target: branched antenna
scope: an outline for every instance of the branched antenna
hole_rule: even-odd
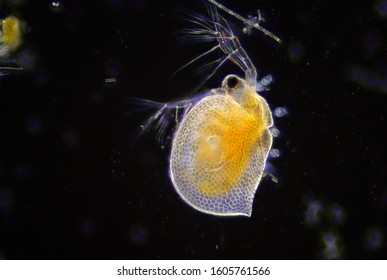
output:
[[[223,5],[214,0],[206,0],[217,7],[222,10],[234,17],[240,20],[245,23],[245,24],[253,27],[259,30],[279,43],[282,43],[281,39],[275,35],[271,32],[259,25],[258,22],[250,21],[252,20],[247,19],[231,10]]]

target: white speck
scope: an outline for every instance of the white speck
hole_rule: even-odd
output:
[[[116,79],[117,78],[106,78],[105,81],[105,83],[113,83],[117,82]]]
[[[55,1],[51,3],[52,6],[56,8],[58,8],[62,5],[61,4],[59,1]]]

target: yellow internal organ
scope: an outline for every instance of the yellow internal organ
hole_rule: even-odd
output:
[[[261,111],[256,109],[254,113],[250,113],[243,107],[230,97],[225,97],[226,101],[221,105],[207,111],[206,120],[198,129],[198,135],[200,135],[197,140],[198,149],[196,154],[194,166],[200,179],[198,183],[199,191],[206,196],[217,196],[226,193],[236,185],[250,161],[251,156],[255,151],[257,142],[261,136],[263,131],[267,128],[267,118],[262,118]]]
[[[21,43],[22,41],[20,20],[15,17],[11,16],[9,17],[8,17],[2,21],[2,38],[4,42],[4,43],[8,48],[11,51],[15,50]]]

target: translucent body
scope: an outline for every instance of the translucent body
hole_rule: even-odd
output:
[[[239,83],[235,88],[231,89],[226,86],[213,95],[205,97],[191,109],[181,122],[174,136],[170,159],[170,175],[175,189],[184,200],[194,208],[203,212],[218,215],[245,215],[250,216],[255,193],[262,176],[266,161],[272,142],[272,136],[268,128],[273,125],[271,112],[265,100],[243,80],[238,77]]]
[[[199,15],[188,15],[187,19],[198,27],[185,30],[185,38],[207,42],[211,40],[218,42],[215,46],[185,64],[177,72],[194,63],[215,51],[222,51],[224,55],[208,65],[213,65],[214,69],[206,78],[201,85],[211,78],[225,62],[231,62],[244,72],[244,78],[232,74],[225,77],[220,87],[203,93],[191,99],[183,100],[171,103],[162,103],[146,100],[136,100],[149,107],[160,109],[142,126],[143,132],[154,122],[159,135],[163,135],[168,122],[167,114],[175,109],[175,120],[179,123],[172,141],[169,172],[174,188],[183,200],[195,209],[208,214],[224,216],[233,216],[238,215],[251,216],[254,197],[259,184],[264,173],[266,162],[272,143],[272,135],[269,128],[273,126],[272,114],[266,101],[259,93],[266,90],[273,78],[269,75],[258,81],[255,66],[226,21],[218,12],[216,7],[241,20],[246,24],[263,32],[278,42],[279,38],[257,24],[246,19],[213,0],[207,0],[213,4],[208,6],[209,18],[205,18]],[[179,110],[184,110],[183,118],[179,118]]]

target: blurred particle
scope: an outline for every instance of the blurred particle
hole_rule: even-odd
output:
[[[348,79],[369,89],[377,91],[384,93],[387,93],[387,76],[381,76],[381,74],[376,72],[376,71],[371,70],[359,65],[351,65],[353,66],[349,66],[346,70],[346,75]]]
[[[105,81],[105,83],[116,83],[116,81],[117,83],[116,78],[106,78]]]
[[[387,17],[387,1],[377,1],[377,3],[375,4],[375,8],[376,12],[382,17],[385,18]]]
[[[261,84],[266,87],[266,86],[270,85],[273,81],[273,79],[272,75],[268,75],[264,77],[260,80],[260,82]]]
[[[325,247],[323,251],[323,257],[327,259],[336,259],[340,257],[340,253],[339,249],[337,245],[337,236],[332,233],[327,233],[322,236],[324,247]]]
[[[36,62],[37,58],[37,56],[34,52],[29,49],[27,49],[20,51],[16,56],[17,61],[19,61],[22,66],[23,64],[23,69],[26,70],[31,70],[35,69]]]
[[[122,70],[122,64],[119,60],[114,58],[110,58],[105,62],[104,69],[107,76],[116,76],[120,74]]]
[[[78,146],[80,141],[79,139],[79,135],[78,131],[72,128],[65,130],[62,137],[63,141],[68,147],[72,148]]]
[[[278,149],[271,149],[269,153],[270,157],[273,158],[278,158],[280,155],[280,153]]]
[[[122,70],[122,64],[119,60],[114,58],[110,58],[105,62],[104,69],[106,76],[110,78],[105,78],[105,84],[109,86],[116,86],[117,82],[118,82],[116,78],[121,72]]]
[[[14,169],[14,175],[19,179],[23,180],[27,178],[30,174],[30,171],[28,167],[22,164],[18,164],[20,165],[16,165]]]
[[[278,128],[274,126],[270,127],[269,129],[273,137],[278,137],[280,134],[280,132]]]
[[[92,102],[97,104],[102,102],[103,98],[102,94],[100,93],[95,93],[91,96],[91,100]]]
[[[387,189],[386,189],[382,192],[381,197],[382,205],[385,207],[387,207]]]
[[[279,184],[279,179],[277,177],[277,171],[275,167],[269,162],[267,162],[265,166],[264,172],[264,176],[268,176],[271,180],[273,182],[277,184],[278,182]]]
[[[138,245],[142,245],[148,241],[149,235],[148,230],[142,225],[132,225],[129,231],[129,235],[130,239],[134,244]]]
[[[62,2],[58,1],[52,1],[50,4],[50,10],[54,12],[59,13],[63,11],[64,10],[64,6],[63,6]]]
[[[11,211],[10,210],[12,200],[12,196],[11,191],[5,188],[0,188],[0,214],[6,215],[7,214]]]
[[[260,80],[257,82],[256,87],[257,92],[262,92],[267,90],[269,85],[273,82],[273,78],[272,75],[269,75],[265,76]]]
[[[148,4],[148,0],[132,0],[131,2],[130,0],[131,7],[133,10],[138,11],[142,11],[146,9]]]
[[[107,7],[110,8],[117,8],[122,4],[122,0],[107,0],[106,3]]]
[[[277,118],[282,117],[288,114],[288,112],[286,108],[284,107],[278,107],[274,109],[274,116],[279,117]]]
[[[51,3],[50,7],[49,7],[51,11],[58,14],[63,12],[65,7],[64,6],[61,2],[55,1]]]
[[[8,0],[9,3],[13,6],[19,6],[25,4],[26,0]]]
[[[147,166],[151,168],[153,168],[158,161],[157,162],[157,158],[155,154],[149,151],[143,154],[141,159],[141,163],[143,166]]]
[[[49,81],[49,79],[45,72],[39,72],[35,77],[35,81],[34,81],[36,85],[41,86],[46,86]]]
[[[366,56],[370,56],[378,52],[381,48],[382,44],[382,40],[380,36],[380,35],[373,33],[369,33],[371,34],[367,34],[363,39],[363,45],[365,52]]]
[[[305,215],[305,221],[306,223],[311,225],[316,224],[319,222],[320,222],[321,215],[323,208],[322,203],[318,201],[312,201],[308,203],[307,208]]]
[[[366,234],[366,248],[371,251],[375,251],[381,248],[383,244],[384,240],[384,235],[382,231],[380,229],[376,228],[371,228],[373,229],[369,229]]]
[[[301,43],[297,42],[292,42],[288,48],[288,54],[290,61],[294,63],[298,63],[301,60],[305,53],[305,51],[304,47]]]
[[[328,210],[329,212],[329,216],[333,224],[339,225],[343,223],[345,218],[345,216],[343,208],[336,204],[335,205],[331,205]]]
[[[31,116],[33,117],[29,117],[26,121],[26,129],[30,134],[34,135],[38,134],[41,130],[42,128],[42,124],[40,118],[39,118],[35,116]]]
[[[81,223],[80,229],[83,234],[88,236],[94,234],[96,229],[95,223],[89,220],[86,220]]]

